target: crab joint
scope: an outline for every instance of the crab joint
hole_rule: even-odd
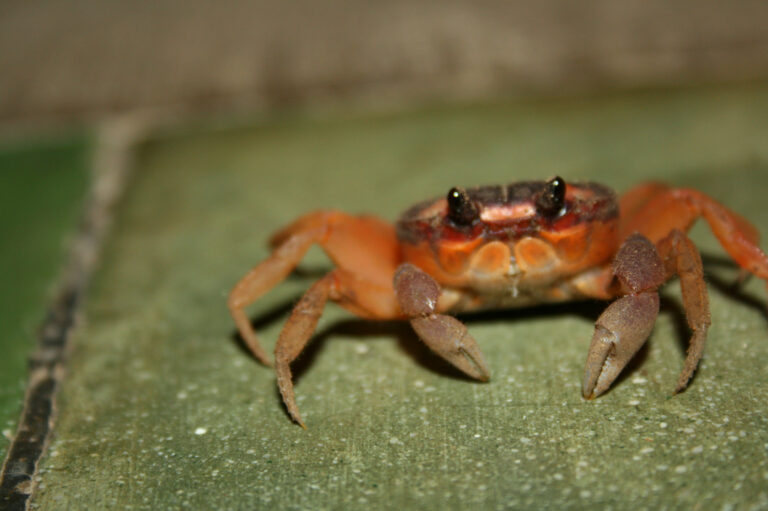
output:
[[[400,266],[394,276],[394,285],[399,304],[404,314],[409,317],[415,317],[434,313],[441,291],[434,279],[421,270],[414,266],[406,263]]]

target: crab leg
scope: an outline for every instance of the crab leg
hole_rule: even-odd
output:
[[[685,389],[701,358],[710,321],[708,299],[700,256],[695,246],[683,232],[675,229],[655,246],[643,235],[635,234],[629,237],[622,246],[613,262],[613,271],[626,295],[613,302],[597,320],[586,364],[582,391],[585,398],[594,398],[605,392],[649,336],[658,312],[659,304],[657,288],[675,274],[679,276],[687,320],[692,332],[684,366],[675,389],[676,393]]]
[[[279,335],[275,348],[275,367],[278,387],[288,412],[292,419],[301,426],[306,428],[301,418],[296,404],[290,364],[298,357],[311,339],[327,301],[331,300],[363,317],[383,319],[397,317],[398,313],[393,290],[388,286],[380,286],[341,269],[335,269],[313,284],[297,303]]]
[[[685,389],[702,356],[707,333],[710,322],[708,295],[704,279],[701,259],[697,248],[685,234],[678,230],[673,230],[667,237],[660,241],[657,246],[665,266],[666,273],[668,278],[675,274],[679,276],[686,318],[689,326],[693,332],[690,341],[683,370],[680,375],[675,390],[675,394]]]
[[[254,302],[280,282],[286,278],[297,265],[311,245],[321,240],[325,231],[321,228],[315,228],[293,235],[276,248],[270,257],[255,267],[239,281],[230,293],[228,301],[228,308],[244,341],[254,356],[265,365],[271,365],[269,358],[261,346],[257,336],[245,311],[245,307]]]
[[[278,387],[288,412],[292,419],[302,427],[307,429],[299,414],[295,399],[290,363],[297,358],[308,342],[316,328],[319,319],[332,290],[333,284],[333,274],[331,273],[315,283],[302,297],[293,310],[290,317],[283,327],[275,347],[275,367]]]
[[[336,265],[347,270],[363,276],[367,280],[383,286],[391,286],[391,276],[399,260],[398,246],[393,228],[381,220],[368,216],[356,217],[333,211],[319,211],[307,214],[273,236],[270,243],[274,249],[271,255],[245,275],[235,286],[229,294],[228,307],[240,333],[248,347],[256,358],[266,365],[271,365],[268,356],[261,346],[245,311],[246,307],[253,303],[287,277],[299,263],[309,248],[316,243],[320,244]],[[361,244],[370,250],[360,250]],[[353,302],[348,308],[355,307]]]
[[[474,338],[469,334],[465,325],[451,316],[435,313],[437,304],[441,291],[436,281],[426,273],[411,264],[406,263],[401,265],[396,272],[394,278],[395,295],[404,314],[409,317],[412,327],[425,344],[434,352],[470,377],[486,382],[490,377],[490,373]]]
[[[689,189],[672,189],[658,183],[649,183],[629,191],[622,197],[620,206],[622,219],[621,229],[622,237],[638,231],[655,243],[659,242],[675,229],[686,232],[699,217],[703,218],[728,254],[744,269],[768,282],[768,257],[759,247],[759,234],[755,227],[742,217],[703,193]]]

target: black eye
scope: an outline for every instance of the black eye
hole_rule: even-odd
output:
[[[448,193],[447,198],[449,211],[448,216],[452,222],[460,226],[467,226],[472,224],[479,217],[479,213],[477,207],[470,199],[465,190],[453,187]]]
[[[552,216],[557,214],[561,211],[565,204],[566,184],[562,177],[556,176],[546,181],[545,188],[536,201],[536,205],[540,212],[548,216]]]

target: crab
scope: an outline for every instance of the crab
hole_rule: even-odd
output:
[[[587,355],[581,395],[590,400],[604,393],[649,337],[659,310],[658,288],[675,275],[679,278],[687,322],[692,332],[685,360],[674,392],[684,391],[701,358],[710,321],[708,298],[699,252],[686,233],[696,220],[703,217],[724,249],[743,271],[768,281],[768,257],[759,247],[759,233],[749,222],[702,192],[655,183],[639,185],[618,198],[609,187],[589,182],[567,182],[559,176],[553,179],[465,189],[452,187],[445,196],[419,203],[404,212],[394,226],[371,215],[354,216],[330,209],[304,215],[271,237],[272,255],[249,271],[232,289],[227,305],[245,344],[261,363],[271,365],[244,310],[287,277],[314,243],[320,245],[336,267],[313,284],[299,300],[276,341],[274,366],[280,393],[290,418],[304,428],[295,398],[290,366],[306,346],[329,299],[361,318],[376,320],[407,319],[418,336],[431,350],[471,378],[488,381],[491,373],[474,338],[453,314],[475,310],[520,307],[559,302],[594,299],[612,301],[597,320]]]

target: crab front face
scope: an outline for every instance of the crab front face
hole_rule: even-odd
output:
[[[481,289],[504,287],[513,281],[517,285],[543,285],[605,263],[615,253],[618,243],[618,206],[614,193],[602,185],[591,183],[566,183],[562,178],[556,177],[546,181],[526,182],[469,189],[452,188],[446,197],[418,204],[404,213],[396,225],[404,259],[423,269],[439,282],[448,286]]]

